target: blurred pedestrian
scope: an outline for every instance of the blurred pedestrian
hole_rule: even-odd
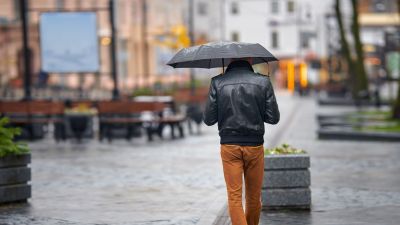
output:
[[[214,77],[211,82],[208,99],[203,117],[206,125],[210,126],[218,122],[221,148],[221,155],[225,180],[227,188],[229,212],[231,217],[232,225],[257,225],[259,222],[261,207],[261,190],[263,181],[264,165],[264,123],[275,124],[279,122],[280,115],[273,88],[268,76],[255,73],[252,67],[252,58],[241,58],[237,59],[232,59],[225,73]],[[243,210],[242,201],[242,181],[244,175],[246,200],[245,211]]]
[[[45,71],[44,70],[40,70],[40,72],[38,74],[38,79],[37,84],[38,88],[45,88],[47,86],[49,74]]]
[[[378,72],[375,75],[374,80],[373,78],[374,88],[374,92],[375,106],[378,110],[381,106],[381,98],[380,93],[382,85],[383,87],[385,76],[386,78],[386,73],[384,69],[383,68],[379,68]]]

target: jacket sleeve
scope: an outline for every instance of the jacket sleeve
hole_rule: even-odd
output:
[[[218,113],[217,96],[217,92],[214,81],[212,78],[209,90],[208,98],[207,100],[205,109],[203,115],[203,119],[205,124],[209,126],[214,125],[218,120]]]
[[[267,123],[272,124],[276,124],[279,122],[280,118],[280,114],[273,87],[269,79],[267,79],[266,101],[266,105],[264,117],[264,122]]]

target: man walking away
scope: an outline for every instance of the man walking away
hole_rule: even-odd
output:
[[[232,223],[232,225],[257,225],[259,222],[261,207],[261,191],[263,179],[264,167],[264,149],[263,147],[264,123],[275,124],[279,122],[280,115],[273,88],[268,76],[261,75],[254,72],[251,65],[251,58],[236,59],[230,63],[225,73],[214,77],[211,82],[208,99],[203,117],[206,125],[210,126],[218,122],[221,148],[221,155],[225,180],[227,188],[229,211]],[[245,195],[246,203],[244,212],[242,204],[242,184],[243,174],[245,182]]]

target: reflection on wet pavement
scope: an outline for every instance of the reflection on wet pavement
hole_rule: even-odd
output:
[[[207,207],[212,203],[218,200],[223,204],[225,195],[225,189],[219,157],[219,146],[217,132],[215,127],[203,127],[203,134],[191,136],[185,139],[157,141],[149,143],[144,139],[135,139],[130,142],[123,140],[115,141],[111,144],[107,142],[102,143],[95,140],[80,144],[70,143],[55,143],[50,139],[31,143],[32,153],[32,197],[27,204],[18,204],[0,208],[0,223],[11,224],[195,224],[206,216]]]
[[[292,123],[282,137],[282,140],[288,142],[297,147],[307,150],[311,156],[311,171],[312,207],[311,211],[263,211],[261,219],[261,225],[361,225],[400,225],[400,163],[400,149],[398,143],[382,142],[331,141],[317,141],[315,130],[317,125],[314,120],[316,111],[324,111],[328,112],[346,110],[346,108],[334,107],[317,108],[313,99],[304,99],[301,104]]]

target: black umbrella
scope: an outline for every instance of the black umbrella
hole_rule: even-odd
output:
[[[230,62],[230,59],[245,58],[252,58],[252,64],[267,63],[271,61],[279,61],[271,53],[258,43],[252,44],[254,43],[231,42],[222,41],[218,42],[213,42],[205,44],[182,49],[177,53],[175,55],[167,64],[175,68],[212,68],[223,67]]]

